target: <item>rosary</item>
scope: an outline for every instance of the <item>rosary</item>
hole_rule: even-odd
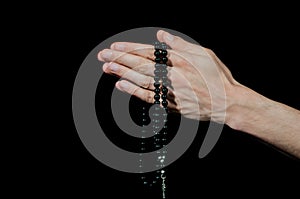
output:
[[[153,139],[152,143],[157,154],[156,164],[155,166],[157,167],[156,174],[151,178],[155,178],[150,180],[143,176],[140,178],[143,180],[143,184],[151,186],[161,180],[161,184],[162,198],[165,199],[166,197],[166,173],[163,169],[166,156],[167,152],[164,148],[166,144],[167,139],[167,122],[168,110],[167,106],[168,104],[167,99],[168,89],[169,83],[167,75],[168,74],[167,67],[167,60],[168,62],[167,53],[168,55],[166,43],[155,42],[154,45],[155,66],[154,73],[154,110],[152,114],[152,121],[153,125],[152,128],[153,134],[152,139]],[[142,111],[143,119],[143,126],[145,126],[147,112],[145,107],[143,107],[143,113]],[[140,143],[141,147],[141,151],[145,153],[147,144],[143,141]],[[142,158],[143,154],[140,152],[140,163],[139,167],[142,168]],[[146,129],[142,129],[142,133],[145,133]],[[163,126],[160,125],[163,124]]]

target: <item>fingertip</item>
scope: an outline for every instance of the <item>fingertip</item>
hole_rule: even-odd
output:
[[[121,80],[117,82],[116,82],[115,86],[117,86],[115,87],[121,91],[126,92],[128,89],[130,85],[129,84],[126,80]]]
[[[102,67],[102,70],[105,72],[107,72],[107,69],[109,64],[108,63],[104,63]]]
[[[114,43],[116,42],[112,43],[110,46],[110,49],[114,49],[116,44]]]
[[[168,45],[171,41],[172,43],[174,39],[174,36],[171,34],[167,32],[164,32],[163,35],[164,40]]]
[[[157,32],[157,39],[161,42],[163,42],[163,33],[166,31],[160,30]]]
[[[160,30],[157,32],[157,37],[160,42],[165,42],[167,45],[172,46],[172,44],[174,40],[174,35],[173,35],[166,31]]]
[[[120,51],[124,52],[122,51],[126,51],[126,46],[124,42],[115,42],[111,44],[110,48],[114,50]]]
[[[102,51],[100,51],[97,55],[97,59],[100,61],[104,61],[101,56]]]
[[[119,83],[120,85],[120,81],[118,81],[115,83],[115,87],[119,90],[121,90]]]

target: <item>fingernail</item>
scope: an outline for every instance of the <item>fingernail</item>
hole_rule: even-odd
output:
[[[169,41],[173,41],[174,37],[174,36],[166,32],[165,31],[164,39]]]
[[[129,86],[128,82],[125,81],[121,81],[120,80],[119,85],[122,90],[126,90]]]
[[[114,43],[114,47],[113,45],[114,49],[122,51],[126,50],[125,49],[125,45],[124,44],[116,43],[115,45]]]
[[[116,63],[110,63],[109,66],[111,71],[116,72],[117,72],[117,71],[119,67]]]
[[[112,55],[112,52],[108,50],[103,50],[105,51],[101,52],[101,57],[104,59],[110,59]]]

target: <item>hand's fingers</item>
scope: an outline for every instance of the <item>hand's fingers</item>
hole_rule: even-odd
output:
[[[154,92],[146,89],[144,89],[126,80],[121,80],[116,83],[116,88],[123,92],[125,92],[131,95],[135,96],[148,103],[154,103]],[[175,106],[173,103],[174,100],[169,101],[167,98],[169,108],[170,106],[172,111],[173,107],[176,108],[176,104]],[[178,112],[177,109],[176,112]]]
[[[116,62],[121,64],[138,72],[149,76],[153,76],[154,66],[155,63],[151,60],[149,60],[149,57],[154,56],[154,48],[148,45],[135,43],[123,42],[119,42],[112,45],[113,50],[107,49],[102,50],[98,55],[98,59],[101,61],[112,62]],[[190,59],[191,54],[183,51],[168,50],[168,60],[169,58],[168,66],[176,66],[185,67],[191,64]]]
[[[153,61],[155,57],[154,54],[154,46],[145,44],[128,42],[116,42],[111,45],[111,49],[116,50],[122,52],[126,52],[132,54],[138,55],[151,60]]]
[[[135,55],[137,55],[149,60],[154,61],[155,58],[154,53],[154,46],[150,45],[142,44],[138,43],[124,42],[116,42],[111,45],[111,49],[122,52],[126,52]],[[167,56],[169,61],[167,63],[168,66],[172,66],[176,63],[180,62],[181,59],[182,61],[182,56],[177,53],[177,52],[171,49],[168,50],[168,54]]]
[[[150,60],[143,57],[123,52],[107,49],[103,49],[105,50],[100,51],[98,55],[98,59],[101,61],[109,62],[113,62],[121,64],[142,74],[148,75],[149,76],[153,76],[154,66],[154,62]]]
[[[122,80],[116,83],[116,88],[131,95],[133,95],[148,103],[154,103],[154,95],[153,91],[152,91],[145,89],[142,88],[136,85],[125,80]]]
[[[119,64],[112,62],[108,63],[105,63],[103,66],[103,71],[106,73],[113,74],[119,77],[124,78],[146,89],[150,89],[152,90],[154,89],[154,85],[153,87],[154,80],[153,77],[144,75],[128,68]]]
[[[172,48],[172,49],[180,51],[183,51],[195,54],[202,55],[206,55],[206,54],[203,47],[199,45],[194,44],[186,41],[180,37],[176,36],[173,35],[165,31],[161,30],[160,29],[157,33],[157,37],[160,42],[164,42]]]

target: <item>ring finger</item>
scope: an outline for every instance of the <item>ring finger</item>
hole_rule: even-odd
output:
[[[154,84],[154,80],[152,76],[148,76],[135,71],[136,70],[132,70],[124,66],[114,62],[109,62],[111,63],[105,63],[103,66],[103,70],[105,73],[112,74],[117,76],[128,80],[134,83],[139,86],[143,87],[143,88],[152,90],[154,89],[153,82]]]

